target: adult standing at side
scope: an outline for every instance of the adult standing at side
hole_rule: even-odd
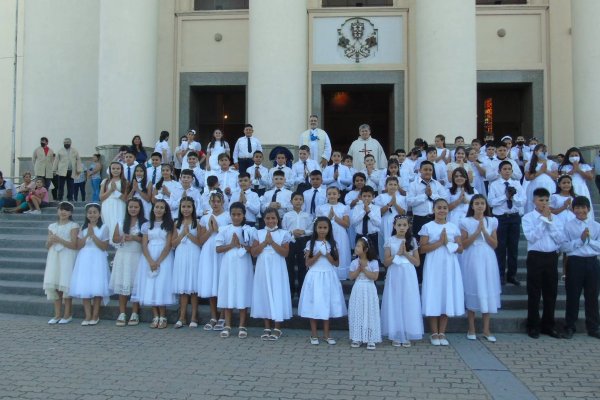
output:
[[[600,150],[598,150],[598,152],[595,157],[594,160],[594,165],[595,183],[597,188],[600,194]]]
[[[301,133],[300,138],[299,146],[306,145],[310,147],[310,158],[317,162],[323,170],[326,167],[331,157],[332,149],[331,143],[328,134],[323,130],[318,127],[318,116],[314,115],[309,115],[309,129]]]
[[[378,141],[371,137],[371,132],[369,124],[363,124],[359,126],[359,138],[354,141],[351,145],[347,155],[353,156],[353,166],[357,171],[365,169],[364,159],[366,155],[372,155],[375,159],[376,169],[383,169],[387,168],[387,159],[384,150]]]
[[[53,170],[58,176],[58,187],[56,200],[61,201],[63,200],[65,182],[67,186],[67,201],[73,201],[74,183],[74,177],[79,176],[83,169],[81,159],[77,150],[71,147],[72,142],[70,138],[65,138],[63,142],[63,148],[59,149],[56,154],[53,165]]]
[[[53,177],[53,168],[54,154],[53,150],[48,147],[49,140],[45,137],[40,138],[40,147],[36,148],[33,154],[32,159],[34,175],[37,177],[41,177],[45,178],[45,186],[47,190],[50,185],[51,181]]]

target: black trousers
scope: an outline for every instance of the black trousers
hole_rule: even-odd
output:
[[[527,255],[527,282],[528,308],[527,325],[528,329],[545,330],[549,330],[554,328],[555,321],[554,316],[557,295],[558,279],[558,267],[557,269],[558,256],[558,252],[549,252],[529,251]],[[540,300],[543,299],[543,312],[541,320],[539,314]]]
[[[498,242],[495,251],[499,268],[500,277],[514,278],[517,271],[518,246],[520,234],[521,218],[518,213],[514,214],[495,216],[498,220],[497,238]]]
[[[424,216],[414,215],[412,223],[412,233],[414,238],[419,242],[420,236],[418,233],[424,225],[430,222],[434,219],[432,215],[428,215]],[[420,262],[419,267],[415,266],[418,280],[419,284],[422,283],[423,277],[423,267],[425,259],[426,254],[419,254],[420,258]]]
[[[58,183],[57,200],[62,201],[63,199],[65,182],[67,187],[67,201],[73,201],[74,185],[74,180],[72,177],[72,170],[68,170],[66,176],[58,176]]]
[[[308,236],[304,237],[296,238],[295,242],[289,242],[289,252],[286,261],[289,279],[290,289],[292,296],[296,293],[299,296],[306,273],[306,267],[304,251],[309,238]]]
[[[595,183],[599,192],[600,192],[600,175],[596,175],[595,178]]]
[[[599,329],[600,320],[598,300],[600,277],[600,264],[597,257],[568,256],[565,286],[566,290],[566,306],[565,321],[566,327],[575,330],[575,325],[578,318],[580,297],[583,290],[584,300],[585,316],[586,328],[588,332],[597,332]]]
[[[253,159],[251,158],[239,158],[238,161],[238,171],[241,172],[246,172],[247,169],[253,165],[254,165]]]

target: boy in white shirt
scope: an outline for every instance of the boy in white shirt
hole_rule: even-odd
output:
[[[234,190],[239,190],[238,179],[238,172],[230,169],[230,164],[231,160],[229,154],[225,153],[221,153],[218,157],[218,162],[220,169],[215,171],[211,171],[207,176],[215,176],[218,178],[221,189],[225,195],[225,197],[229,199]]]
[[[231,197],[231,204],[235,202],[241,202],[246,208],[246,213],[245,217],[247,225],[254,227],[256,226],[257,216],[260,212],[261,206],[260,200],[257,194],[251,190],[251,182],[250,175],[246,172],[241,172],[238,176],[238,182],[240,189],[234,192]]]
[[[342,192],[346,190],[352,183],[352,176],[348,168],[341,164],[342,160],[342,155],[340,151],[333,151],[331,156],[332,164],[326,167],[322,172],[323,182],[327,187],[336,187]]]
[[[286,166],[287,160],[285,153],[281,152],[276,154],[276,163],[277,165],[269,170],[269,175],[272,182],[272,178],[275,171],[283,171],[285,178],[285,188],[290,189],[294,186],[292,170]]]
[[[263,212],[269,207],[277,210],[281,219],[287,211],[291,209],[291,198],[292,192],[284,187],[286,178],[283,171],[274,171],[272,179],[274,185],[273,189],[267,191],[261,199],[261,212]]]
[[[202,195],[199,189],[193,185],[194,179],[194,175],[192,169],[184,169],[181,173],[179,182],[181,186],[180,190],[171,194],[170,198],[167,201],[172,210],[177,210],[178,215],[179,203],[183,197],[191,197],[194,201],[197,216],[203,215]]]
[[[152,153],[150,158],[151,166],[147,170],[147,180],[153,186],[161,179],[162,173],[162,169],[161,165],[162,161],[162,154],[158,152]]]
[[[356,239],[363,237],[367,237],[374,249],[377,254],[378,253],[378,235],[381,224],[381,211],[380,207],[372,203],[375,195],[375,190],[371,187],[367,185],[361,189],[361,199],[362,203],[358,203],[352,210],[351,215],[350,222],[354,227],[356,234]],[[379,258],[376,253],[376,258]]]
[[[195,130],[189,130],[187,134],[187,142],[182,142],[180,149],[177,154],[182,161],[182,169],[188,169],[189,167],[187,156],[189,152],[193,151],[197,153],[201,151],[202,147],[200,143],[195,141],[196,134]]]
[[[298,185],[296,190],[301,193],[310,188],[310,173],[314,170],[320,170],[320,167],[318,163],[310,157],[310,149],[308,145],[301,145],[298,152],[299,161],[298,161],[292,165],[292,172],[294,184]]]
[[[203,214],[209,213],[212,209],[210,202],[210,195],[214,192],[218,191],[222,193],[219,181],[217,177],[213,175],[209,175],[206,180],[206,187],[202,195],[202,204]],[[223,209],[229,209],[229,201],[227,196],[224,196],[224,202]]]
[[[263,196],[266,190],[270,187],[271,183],[270,179],[269,170],[262,165],[263,159],[263,151],[255,151],[253,157],[254,165],[247,168],[245,172],[246,172],[250,175],[252,183],[252,189],[259,197]]]
[[[194,180],[192,185],[202,191],[204,187],[205,183],[205,171],[200,168],[199,163],[199,155],[195,152],[189,152],[187,157],[189,168],[193,173]]]
[[[320,170],[313,170],[310,174],[310,178],[311,188],[303,192],[304,202],[304,211],[310,214],[314,219],[316,215],[316,209],[321,205],[327,203],[326,192],[326,188],[322,184],[322,174]]]
[[[253,165],[253,157],[256,151],[262,151],[262,146],[260,141],[255,137],[253,137],[253,126],[247,123],[244,127],[244,136],[239,138],[236,143],[233,152],[234,167],[240,172],[244,172]]]
[[[343,158],[342,163],[349,169],[351,176],[355,176],[353,175],[357,172],[356,170],[353,166],[353,157],[350,155],[346,154]]]
[[[302,193],[297,192],[292,195],[291,202],[294,210],[286,212],[282,221],[282,229],[289,231],[292,236],[291,242],[289,244],[289,251],[286,260],[292,297],[299,296],[306,273],[305,255],[304,252],[307,242],[310,238],[312,231],[313,217],[303,210],[304,198]]]

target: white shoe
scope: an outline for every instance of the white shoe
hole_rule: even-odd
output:
[[[468,332],[466,335],[466,338],[469,340],[475,340],[477,339],[476,334],[472,333],[474,334]]]
[[[64,318],[60,319],[60,321],[58,321],[58,324],[67,324],[71,322],[72,321],[72,317],[70,317],[66,319]]]
[[[357,341],[352,341],[351,343],[351,347],[354,348],[359,348],[361,343]]]
[[[23,214],[31,214],[33,210],[27,210],[29,211],[24,211]]]
[[[489,342],[494,343],[497,341],[496,337],[492,335],[489,336],[483,335],[484,339],[485,339]]]
[[[97,325],[99,323],[99,319],[95,319],[97,320],[92,320],[88,321],[88,325],[93,326],[93,325]]]
[[[53,318],[48,321],[48,324],[53,325],[59,323],[60,319],[58,318]]]
[[[30,214],[35,215],[41,215],[41,210],[32,210],[30,213]]]
[[[441,344],[439,337],[438,339],[438,334],[432,334],[430,337],[430,343],[435,346],[440,346]]]
[[[125,313],[120,313],[116,321],[116,326],[126,326],[127,322],[127,317]]]
[[[83,320],[81,324],[81,326],[88,326],[90,325],[90,321],[86,320]]]
[[[447,346],[449,345],[449,341],[446,339],[445,334],[440,334],[438,335],[439,337],[440,345],[443,346]]]
[[[402,342],[398,341],[392,341],[392,343],[391,343],[393,347],[400,347],[402,346]]]
[[[325,341],[330,345],[336,345],[336,340],[330,337],[331,338],[325,338]]]

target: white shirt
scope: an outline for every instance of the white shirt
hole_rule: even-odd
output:
[[[256,222],[257,216],[260,212],[261,208],[261,203],[259,198],[257,194],[249,189],[244,192],[246,198],[246,202],[244,204],[246,208],[246,213],[245,217],[248,222]],[[240,201],[241,189],[232,193],[230,204]]]
[[[506,181],[502,178],[501,178],[489,184],[488,191],[488,202],[494,215],[498,216],[506,214],[518,214],[522,215],[524,211],[524,206],[527,200],[526,195],[519,181],[512,179]],[[517,191],[511,200],[513,201],[512,208],[509,208],[507,203],[506,188],[505,182],[508,182],[510,187],[515,187]]]
[[[200,143],[195,141],[191,142],[186,142],[188,143],[187,147],[181,147],[181,150],[186,149],[188,149],[187,150],[181,161],[181,169],[188,169],[189,167],[188,161],[187,158],[188,154],[192,151],[194,151],[198,153],[200,152],[202,147]],[[182,142],[182,146],[186,145]]]
[[[122,164],[123,168],[123,176],[128,182],[132,182],[135,177],[135,169],[139,162],[135,161],[134,161],[132,165],[128,165],[124,163]],[[110,170],[110,165],[109,168]],[[109,175],[110,177],[110,172]]]
[[[321,205],[327,203],[326,196],[326,188],[322,185],[316,189],[312,187],[303,192],[304,202],[304,211],[310,214],[314,218],[316,214],[316,209]],[[317,192],[315,199],[315,204],[314,213],[311,213],[311,205],[312,199],[314,195],[315,189]]]
[[[354,227],[357,235],[365,235],[379,232],[381,224],[381,210],[379,206],[372,204],[369,205],[368,219],[368,232],[363,232],[363,219],[367,213],[365,211],[363,203],[361,202],[352,209],[350,221]]]
[[[192,185],[189,189],[185,189],[181,186],[173,193],[171,195],[167,202],[170,206],[172,210],[177,210],[177,217],[178,215],[179,205],[185,191],[187,197],[191,197],[194,201],[197,216],[203,216],[203,206],[202,195],[199,189]]]
[[[261,165],[255,165],[247,168],[246,172],[250,175],[253,187],[260,189],[265,189],[271,186],[269,171],[267,168]],[[256,178],[256,171],[258,170],[260,174],[260,178]]]
[[[269,177],[272,184],[273,180],[273,174],[274,172],[279,170],[283,171],[285,176],[285,180],[284,187],[288,189],[291,189],[294,185],[292,171],[289,167],[285,166],[281,166],[277,165],[269,170]]]
[[[205,171],[198,166],[196,166],[192,171],[198,184],[198,187],[203,188],[204,188],[205,184]],[[196,182],[192,182],[192,186],[196,186]]]
[[[304,230],[304,237],[310,236],[312,234],[313,218],[310,214],[304,211],[296,212],[294,209],[285,213],[282,220],[282,229],[289,231],[292,236],[292,242],[295,242],[296,239],[293,234],[293,231],[299,229]]]
[[[310,184],[310,173],[315,170],[321,170],[320,165],[314,160],[309,158],[305,161],[300,160],[292,165],[292,173],[295,185],[305,182]],[[304,163],[306,161],[306,169]],[[306,172],[306,178],[304,177]]]
[[[561,251],[566,252],[568,256],[593,257],[600,255],[600,225],[598,222],[589,220],[584,221],[574,218],[564,224],[564,235],[566,240],[561,247]],[[581,235],[586,228],[588,228],[590,233],[589,238],[584,244],[581,239]]]
[[[412,208],[413,214],[419,216],[425,216],[433,214],[433,201],[439,198],[448,199],[449,195],[445,187],[440,183],[432,179],[428,183],[420,177],[411,183],[410,183],[407,195],[407,205]],[[426,187],[430,185],[432,192],[430,198],[425,194]]]
[[[536,209],[522,216],[522,226],[523,232],[528,242],[527,247],[528,251],[553,252],[558,251],[561,245],[565,240],[562,232],[563,226],[558,217],[551,220],[540,214]]]
[[[160,153],[162,157],[163,157],[162,162],[166,163],[170,163],[172,160],[172,154],[171,150],[167,141],[161,141],[163,142],[158,141],[155,145],[154,152],[156,152]],[[163,156],[163,151],[166,151],[166,159],[164,155]]]
[[[344,190],[352,184],[352,176],[348,168],[342,164],[338,164],[338,177],[336,181],[334,178],[335,168],[335,164],[326,167],[322,174],[323,179],[323,183],[328,187],[336,187],[341,190]]]
[[[377,191],[381,174],[381,171],[376,169],[373,170],[370,175],[368,173],[366,169],[364,169],[360,171],[360,172],[364,173],[367,179],[365,183],[365,185],[371,186],[373,189]]]
[[[255,151],[263,151],[262,146],[259,140],[253,136],[249,137],[252,151],[248,152],[248,136],[243,136],[238,139],[235,145],[233,152],[233,159],[234,163],[238,163],[239,158],[252,158]]]
[[[148,167],[147,172],[147,182],[149,182],[153,184],[154,185],[161,179],[162,175],[162,166],[160,165],[156,167],[152,166]],[[155,176],[155,180],[154,181],[152,180],[153,176]]]
[[[239,189],[238,178],[239,173],[235,170],[229,169],[225,171],[220,169],[218,170],[211,170],[210,173],[206,174],[205,180],[210,176],[215,176],[219,179],[220,189],[225,193],[225,188],[230,188],[232,192]],[[205,186],[207,186],[206,181],[205,182]]]
[[[280,189],[274,188],[268,191],[260,198],[261,202],[261,212],[265,213],[264,212],[271,202],[273,202],[273,197],[278,189],[279,190],[275,197],[275,202],[278,202],[281,207],[277,210],[281,218],[285,213],[293,208],[291,204],[291,198],[292,192],[284,187]]]
[[[490,183],[500,179],[499,166],[501,162],[505,161],[509,161],[512,166],[512,179],[520,181],[523,176],[518,164],[516,161],[507,157],[503,160],[496,158],[493,160],[487,160],[489,161],[486,165],[486,180]]]

